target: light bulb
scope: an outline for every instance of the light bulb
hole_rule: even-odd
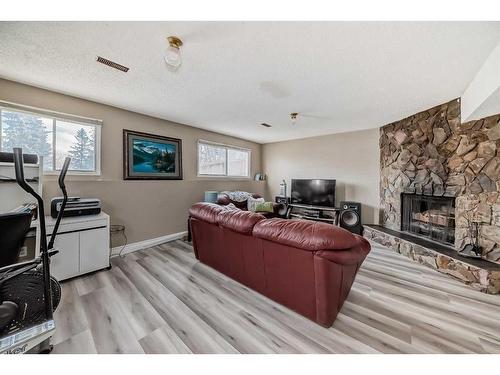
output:
[[[170,45],[167,49],[165,56],[165,63],[174,69],[178,69],[182,63],[181,54],[180,48],[175,46]]]

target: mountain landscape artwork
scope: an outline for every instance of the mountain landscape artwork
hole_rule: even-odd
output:
[[[182,179],[181,160],[181,140],[179,139],[155,135],[124,130],[124,159],[125,163],[124,168],[124,179]]]
[[[135,139],[137,140],[133,140],[133,172],[175,172],[175,153],[176,155],[175,145],[169,144],[164,144],[156,142],[146,141]]]

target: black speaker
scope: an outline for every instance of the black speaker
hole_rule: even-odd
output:
[[[275,202],[278,206],[279,208],[277,211],[278,216],[284,218],[288,217],[288,204],[290,203],[290,199],[289,197],[279,196],[275,196]],[[276,213],[276,208],[275,211]]]
[[[344,202],[340,202],[340,214],[339,223],[341,227],[348,230],[353,233],[361,235],[362,234],[361,215],[361,204],[357,202],[342,201]]]

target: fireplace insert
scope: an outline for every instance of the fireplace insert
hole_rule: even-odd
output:
[[[401,230],[412,234],[448,245],[453,245],[455,237],[455,197],[430,196],[406,193],[401,193]]]

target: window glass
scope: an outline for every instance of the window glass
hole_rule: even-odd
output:
[[[249,152],[245,150],[233,149],[227,149],[228,169],[228,176],[243,176],[247,177],[249,175],[248,171],[249,161]]]
[[[221,145],[200,141],[198,144],[198,175],[215,176],[244,177],[248,177],[250,170],[250,151],[229,146]]]
[[[62,120],[30,113],[0,108],[0,151],[11,152],[14,147],[21,147],[26,154],[36,154],[43,157],[43,163],[44,171],[55,171],[61,168],[66,155],[72,158],[69,170],[81,173],[90,173],[94,174],[99,171],[98,158],[99,151],[98,137],[99,125]]]
[[[91,126],[62,121],[57,120],[56,123],[56,156],[55,161],[57,170],[61,168],[66,156],[71,157],[70,170],[81,171],[95,171],[95,127]]]
[[[225,175],[226,167],[226,152],[225,148],[210,144],[200,143],[198,151],[199,155],[198,171],[200,175]]]
[[[0,150],[7,152],[12,152],[13,147],[21,147],[26,154],[36,154],[44,157],[44,170],[52,170],[53,144],[53,121],[52,119],[25,113],[5,110],[1,110],[1,139]]]

